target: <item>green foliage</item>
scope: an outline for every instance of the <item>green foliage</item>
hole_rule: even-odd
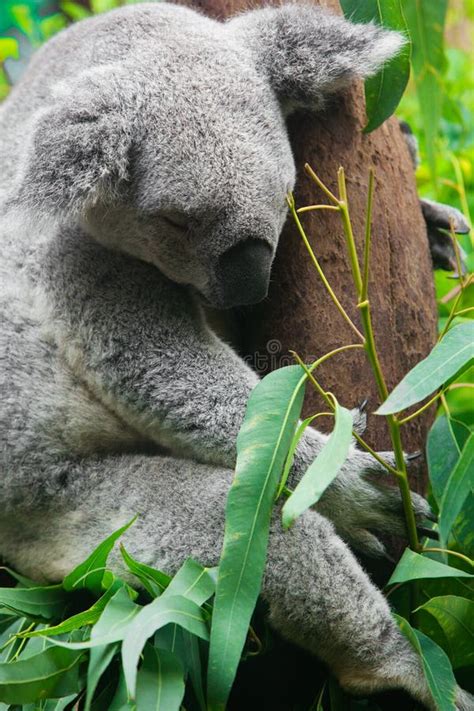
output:
[[[212,624],[208,679],[209,700],[211,709],[224,709],[234,679],[252,613],[259,593],[265,562],[271,514],[279,481],[295,430],[303,402],[305,375],[299,366],[291,366],[275,371],[262,380],[254,390],[248,402],[246,416],[237,440],[237,461],[235,478],[227,501],[225,536],[219,571]]]
[[[351,412],[335,402],[335,422],[333,431],[327,442],[287,500],[283,507],[282,514],[282,520],[284,528],[290,527],[299,516],[318,501],[328,486],[335,478],[346,460],[352,440],[352,430],[353,424]]]
[[[399,412],[422,400],[465,369],[471,364],[474,358],[474,321],[468,321],[449,330],[427,357],[416,365],[403,379],[379,408],[376,414],[383,415]]]
[[[365,131],[370,132],[382,124],[396,109],[406,88],[410,72],[410,45],[407,24],[403,13],[401,0],[366,0],[362,2],[358,0],[341,0],[341,6],[346,17],[354,22],[363,23],[374,21],[385,28],[402,32],[407,38],[407,42],[398,55],[385,65],[377,75],[366,80],[365,85],[365,91],[367,122]]]
[[[253,393],[239,438],[237,473],[228,498],[225,540],[218,572],[188,560],[174,577],[134,559],[122,546],[122,558],[136,584],[133,588],[107,570],[108,555],[127,525],[106,540],[58,586],[40,586],[12,573],[14,587],[0,588],[0,708],[51,711],[82,704],[86,711],[149,709],[200,711],[225,708],[244,647],[264,568],[271,512],[276,499],[286,495],[282,522],[289,526],[305,509],[314,504],[344,462],[350,439],[350,413],[335,401],[328,402],[335,411],[335,428],[326,446],[292,493],[286,485],[298,439],[319,413],[298,424],[307,374],[298,365],[275,372],[263,380]],[[474,282],[438,272],[436,282],[442,338],[431,354],[408,374],[380,408],[379,414],[399,412],[441,389],[443,402],[427,441],[431,504],[439,514],[440,547],[428,538],[417,551],[406,549],[387,585],[387,595],[398,615],[399,625],[420,656],[433,697],[441,710],[453,709],[454,673],[473,673],[474,535],[472,528],[474,513],[474,411],[471,388],[456,386],[474,383],[472,360],[472,312],[464,311],[474,306]],[[474,156],[474,82],[468,54],[460,48],[443,49],[447,0],[423,2],[416,0],[342,0],[344,12],[358,22],[372,19],[385,26],[410,32],[413,75],[398,110],[420,137],[422,161],[417,173],[420,192],[474,213],[472,160]],[[60,13],[50,8],[40,12],[40,2],[6,0],[0,9],[0,62],[4,68],[22,59],[18,45],[35,47],[69,23],[136,0],[91,0],[88,9],[73,0],[60,2]],[[408,44],[404,52],[366,84],[367,130],[372,130],[395,110],[408,78]],[[353,702],[330,679],[313,705],[319,711],[380,708],[372,701]],[[448,28],[465,18],[468,36],[472,31],[472,15],[453,6],[447,11]],[[457,239],[466,254],[468,272],[474,271],[474,242],[469,235]],[[0,99],[9,91],[5,69],[0,72]]]

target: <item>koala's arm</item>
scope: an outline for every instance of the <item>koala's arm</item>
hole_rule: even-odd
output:
[[[243,360],[208,328],[200,308],[187,290],[170,282],[155,268],[133,258],[108,251],[79,232],[61,233],[51,247],[46,260],[44,285],[56,316],[56,339],[70,366],[97,396],[143,436],[177,455],[200,461],[234,467],[236,440],[250,393],[259,378]]]

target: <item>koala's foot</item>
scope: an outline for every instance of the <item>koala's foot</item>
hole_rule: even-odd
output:
[[[387,478],[386,470],[369,454],[354,448],[349,458],[338,476],[325,493],[316,508],[333,522],[339,535],[353,547],[368,556],[380,556],[387,555],[383,544],[376,536],[380,533],[406,537],[405,518],[400,494],[397,488],[373,479],[377,476]],[[428,533],[421,525],[424,519],[432,519],[432,513],[428,503],[422,496],[412,492],[412,501],[416,520],[422,533]],[[393,466],[394,458],[392,452],[384,452],[380,455]]]

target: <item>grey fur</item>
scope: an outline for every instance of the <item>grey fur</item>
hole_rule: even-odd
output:
[[[257,275],[262,287],[286,216],[285,195],[294,183],[294,166],[283,117],[293,106],[319,107],[324,96],[358,75],[372,74],[401,44],[402,38],[372,26],[356,26],[314,9],[294,6],[258,11],[221,24],[170,4],[132,6],[80,23],[57,36],[36,54],[25,76],[0,109],[0,229],[2,244],[2,452],[0,553],[19,570],[37,579],[57,580],[84,557],[97,542],[139,511],[140,519],[126,535],[126,544],[139,559],[173,573],[188,555],[212,566],[218,562],[223,530],[224,504],[236,458],[235,441],[256,376],[208,324],[203,303],[225,306],[245,301]],[[315,511],[306,512],[286,534],[275,512],[263,590],[275,628],[327,661],[347,688],[361,693],[401,686],[432,707],[418,659],[393,623],[385,598],[372,584],[342,539],[373,554],[382,551],[373,530],[404,531],[398,494],[370,482],[365,475],[374,468],[374,460],[354,448],[348,462]],[[310,429],[296,454],[292,479],[296,482],[320,449],[324,436]],[[250,276],[245,268],[249,254],[260,255]],[[419,496],[415,502],[420,519],[429,509]],[[473,708],[459,691],[459,709]],[[227,279],[235,279],[230,298]]]

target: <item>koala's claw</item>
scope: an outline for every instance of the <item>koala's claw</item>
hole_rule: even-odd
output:
[[[417,452],[411,453],[405,455],[405,460],[408,462],[415,460],[419,458],[423,455],[423,451],[419,450]]]
[[[419,534],[435,540],[439,540],[439,534],[436,530],[421,526],[417,526],[417,530]]]
[[[351,412],[353,420],[353,430],[360,436],[363,434],[367,426],[367,415],[365,411],[368,402],[368,398],[365,398],[357,407],[352,409]]]

